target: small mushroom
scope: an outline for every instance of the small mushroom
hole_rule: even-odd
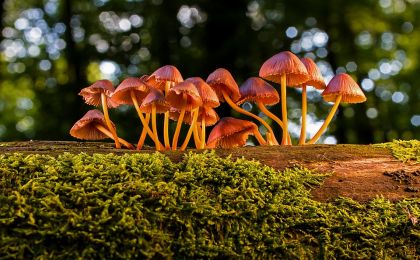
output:
[[[202,78],[198,77],[187,78],[186,81],[193,83],[197,89],[199,93],[202,100],[202,104],[199,110],[199,117],[198,122],[202,122],[201,123],[201,137],[199,138],[201,143],[199,149],[205,149],[206,130],[206,126],[207,126],[206,122],[207,116],[200,116],[201,112],[206,109],[218,107],[220,105],[219,100],[216,93]],[[197,130],[200,123],[198,123],[196,128],[193,130]]]
[[[166,100],[164,95],[160,90],[152,88],[149,93],[144,99],[140,107],[140,111],[142,112],[151,114],[152,121],[153,139],[155,143],[156,147],[159,151],[163,149],[163,145],[159,141],[156,123],[156,113],[164,113],[168,111],[170,107],[167,101]]]
[[[259,132],[256,124],[252,122],[238,119],[230,117],[226,117],[221,119],[217,125],[213,128],[209,136],[207,143],[207,148],[215,148],[219,147],[224,148],[233,148],[237,147],[244,146],[249,135],[254,135],[257,139],[260,145],[265,145],[265,141]]]
[[[76,138],[86,140],[99,140],[107,138],[114,138],[112,134],[108,129],[104,116],[100,111],[95,109],[96,110],[91,110],[86,113],[83,117],[76,122],[70,130],[70,135]],[[125,146],[130,149],[135,149],[132,145],[123,139],[119,137],[119,142]],[[115,127],[111,121],[111,127]]]
[[[281,95],[282,121],[286,129],[283,132],[283,137],[282,144],[289,144],[287,140],[288,130],[287,108],[286,99],[286,86],[291,86],[289,87],[298,86],[307,81],[309,76],[305,67],[298,57],[292,53],[288,51],[283,51],[273,56],[264,62],[260,69],[259,74],[260,77],[273,82],[281,84]]]
[[[111,100],[120,105],[126,104],[127,105],[134,105],[135,108],[143,126],[143,130],[141,134],[137,145],[137,149],[141,149],[146,135],[142,133],[148,133],[153,140],[154,136],[148,125],[150,116],[146,116],[146,119],[140,110],[139,103],[141,103],[149,92],[150,87],[140,78],[130,77],[123,80],[111,95]]]
[[[147,78],[147,83],[156,88],[164,91],[165,97],[167,96],[170,89],[172,87],[176,84],[182,82],[183,78],[181,74],[178,69],[174,66],[170,65],[166,65],[159,68],[151,75]],[[169,115],[167,111],[164,115],[164,141],[166,149],[170,149],[169,130]]]
[[[274,139],[274,141],[277,145],[277,142],[274,137],[274,133],[271,127],[263,120],[259,117],[239,107],[236,103],[241,97],[238,85],[237,84],[229,71],[223,68],[217,69],[209,75],[206,81],[213,89],[216,93],[218,97],[220,102],[226,101],[234,110],[240,113],[251,117],[259,121],[268,131]]]
[[[269,111],[266,107],[266,105],[273,105],[279,103],[279,96],[277,90],[268,83],[262,79],[257,77],[250,77],[242,84],[240,88],[241,98],[237,103],[239,105],[247,101],[256,103],[260,110],[277,123],[281,127],[284,132],[285,130],[284,125],[282,121],[275,115]]]
[[[310,144],[314,144],[324,132],[331,121],[340,103],[361,103],[366,101],[366,97],[359,86],[352,78],[352,77],[345,73],[341,73],[333,77],[325,89],[322,94],[323,97],[326,102],[335,102],[331,110],[323,124],[316,134],[306,143]]]
[[[201,98],[197,89],[194,84],[190,82],[186,81],[179,83],[170,89],[167,95],[167,100],[171,107],[181,110],[180,115],[175,131],[172,142],[172,150],[177,150],[177,144],[185,111],[192,111],[196,114],[195,119],[198,115],[198,109],[202,102]],[[195,127],[195,121],[190,127],[192,132]],[[186,140],[190,138],[190,131],[188,131]]]
[[[326,85],[323,77],[317,66],[313,60],[309,58],[302,58],[301,60],[308,72],[309,80],[302,84],[302,121],[300,137],[299,141],[299,145],[305,144],[306,136],[306,124],[307,104],[307,99],[306,90],[307,86],[311,86],[317,89],[322,90],[326,88]]]
[[[113,128],[109,116],[108,107],[113,108],[119,106],[111,100],[111,95],[114,91],[113,83],[108,80],[99,80],[94,83],[88,87],[82,89],[79,93],[83,98],[87,104],[91,105],[96,106],[102,105],[102,108],[107,126],[109,130],[112,133],[116,148],[120,148],[121,146],[116,132],[116,128]]]

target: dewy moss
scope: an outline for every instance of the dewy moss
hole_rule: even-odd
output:
[[[376,144],[373,146],[377,147],[381,147],[390,149],[394,157],[404,162],[413,161],[419,163],[420,161],[420,141],[418,140],[410,140],[406,141],[402,140],[393,140],[395,141],[381,144]]]
[[[154,154],[106,155],[66,154],[56,157],[41,155],[0,155],[0,259],[61,258],[206,258],[284,258],[414,258],[420,254],[420,228],[409,220],[407,212],[414,216],[420,217],[420,199],[405,200],[397,203],[392,203],[380,197],[365,205],[342,197],[331,203],[323,203],[311,200],[310,188],[321,183],[325,175],[302,168],[293,168],[280,172],[256,162],[242,159],[220,158],[211,151],[200,154],[188,153],[180,163],[173,163],[164,155],[158,153]]]

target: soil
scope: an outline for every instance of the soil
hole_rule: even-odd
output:
[[[257,160],[264,164],[280,170],[298,165],[326,173],[332,173],[321,186],[311,191],[315,200],[322,201],[327,201],[340,196],[348,197],[361,202],[366,202],[378,196],[382,196],[393,201],[409,198],[420,198],[420,164],[415,162],[403,163],[394,158],[388,149],[375,147],[368,145],[310,145],[306,146],[271,146],[245,147],[233,149],[216,149],[217,154],[224,156],[232,155],[232,158],[243,157]],[[85,152],[89,154],[98,153],[112,153],[117,154],[141,152],[146,153],[155,152],[153,148],[147,147],[143,150],[137,151],[122,149],[114,149],[112,143],[94,142],[41,141],[29,141],[27,142],[14,142],[0,143],[0,154],[14,152],[56,155],[66,152],[75,153]],[[165,152],[173,161],[180,161],[184,152],[174,151]],[[199,150],[191,149],[191,151],[200,152]]]

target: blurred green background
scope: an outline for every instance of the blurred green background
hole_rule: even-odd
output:
[[[98,79],[107,78],[117,84],[125,77],[149,74],[162,65],[172,64],[178,67],[184,77],[199,76],[204,78],[216,68],[223,67],[229,69],[240,85],[247,77],[258,75],[259,68],[266,59],[281,51],[290,50],[300,56],[312,57],[317,63],[327,82],[335,73],[346,72],[352,75],[363,89],[368,99],[367,103],[342,106],[321,142],[328,143],[373,143],[391,140],[420,138],[420,56],[420,0],[337,0],[321,1],[299,0],[291,1],[263,0],[210,1],[144,0],[5,0],[0,7],[1,26],[0,87],[0,141],[33,139],[74,140],[68,133],[73,124],[90,109],[76,93]],[[119,134],[135,143],[140,130],[140,124],[132,107],[122,107],[111,111],[111,118],[117,123]],[[310,137],[319,127],[332,105],[323,102],[318,91],[309,91],[308,118]],[[288,89],[288,106],[292,135],[296,137],[300,130],[300,92]],[[221,116],[237,115],[224,105],[217,109]],[[244,104],[245,108],[258,112],[251,104]],[[272,110],[280,114],[280,106],[274,106]]]

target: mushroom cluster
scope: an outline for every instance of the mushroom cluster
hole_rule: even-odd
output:
[[[110,138],[114,140],[116,149],[123,146],[129,149],[134,149],[133,145],[118,136],[116,126],[110,119],[108,109],[124,105],[134,105],[142,126],[136,149],[140,150],[148,136],[154,143],[156,150],[185,150],[192,136],[196,148],[200,149],[221,147],[231,148],[245,145],[248,136],[252,134],[260,145],[293,145],[288,129],[287,106],[286,102],[287,86],[302,89],[302,121],[299,145],[312,144],[316,143],[331,121],[340,103],[357,103],[364,102],[366,98],[359,86],[348,74],[343,73],[335,75],[327,86],[315,62],[308,58],[300,58],[288,51],[283,51],[266,60],[259,71],[259,77],[250,77],[239,87],[231,73],[223,68],[218,68],[207,77],[206,81],[199,77],[192,77],[184,80],[178,69],[171,65],[162,66],[150,75],[125,78],[115,89],[111,81],[101,80],[83,89],[79,93],[88,105],[101,106],[103,113],[97,109],[88,111],[69,131],[72,136],[81,139],[92,140]],[[308,85],[322,91],[322,96],[326,102],[335,102],[323,125],[311,139],[306,139],[306,125],[307,103],[306,93]],[[261,134],[258,127],[254,122],[228,117],[220,119],[215,109],[224,101],[234,110],[259,122],[265,129],[265,137]],[[271,126],[260,117],[240,106],[244,102],[254,102],[261,112],[278,124],[281,130],[281,142],[279,143]],[[269,110],[268,106],[281,102],[281,118]],[[189,127],[181,146],[177,147],[183,123]],[[158,114],[163,114],[163,130],[157,127]],[[176,126],[171,138],[169,124],[169,120],[176,121]],[[280,96],[276,89],[267,81],[280,85]],[[214,126],[206,140],[206,127]],[[163,144],[159,138],[161,133],[163,137]]]

